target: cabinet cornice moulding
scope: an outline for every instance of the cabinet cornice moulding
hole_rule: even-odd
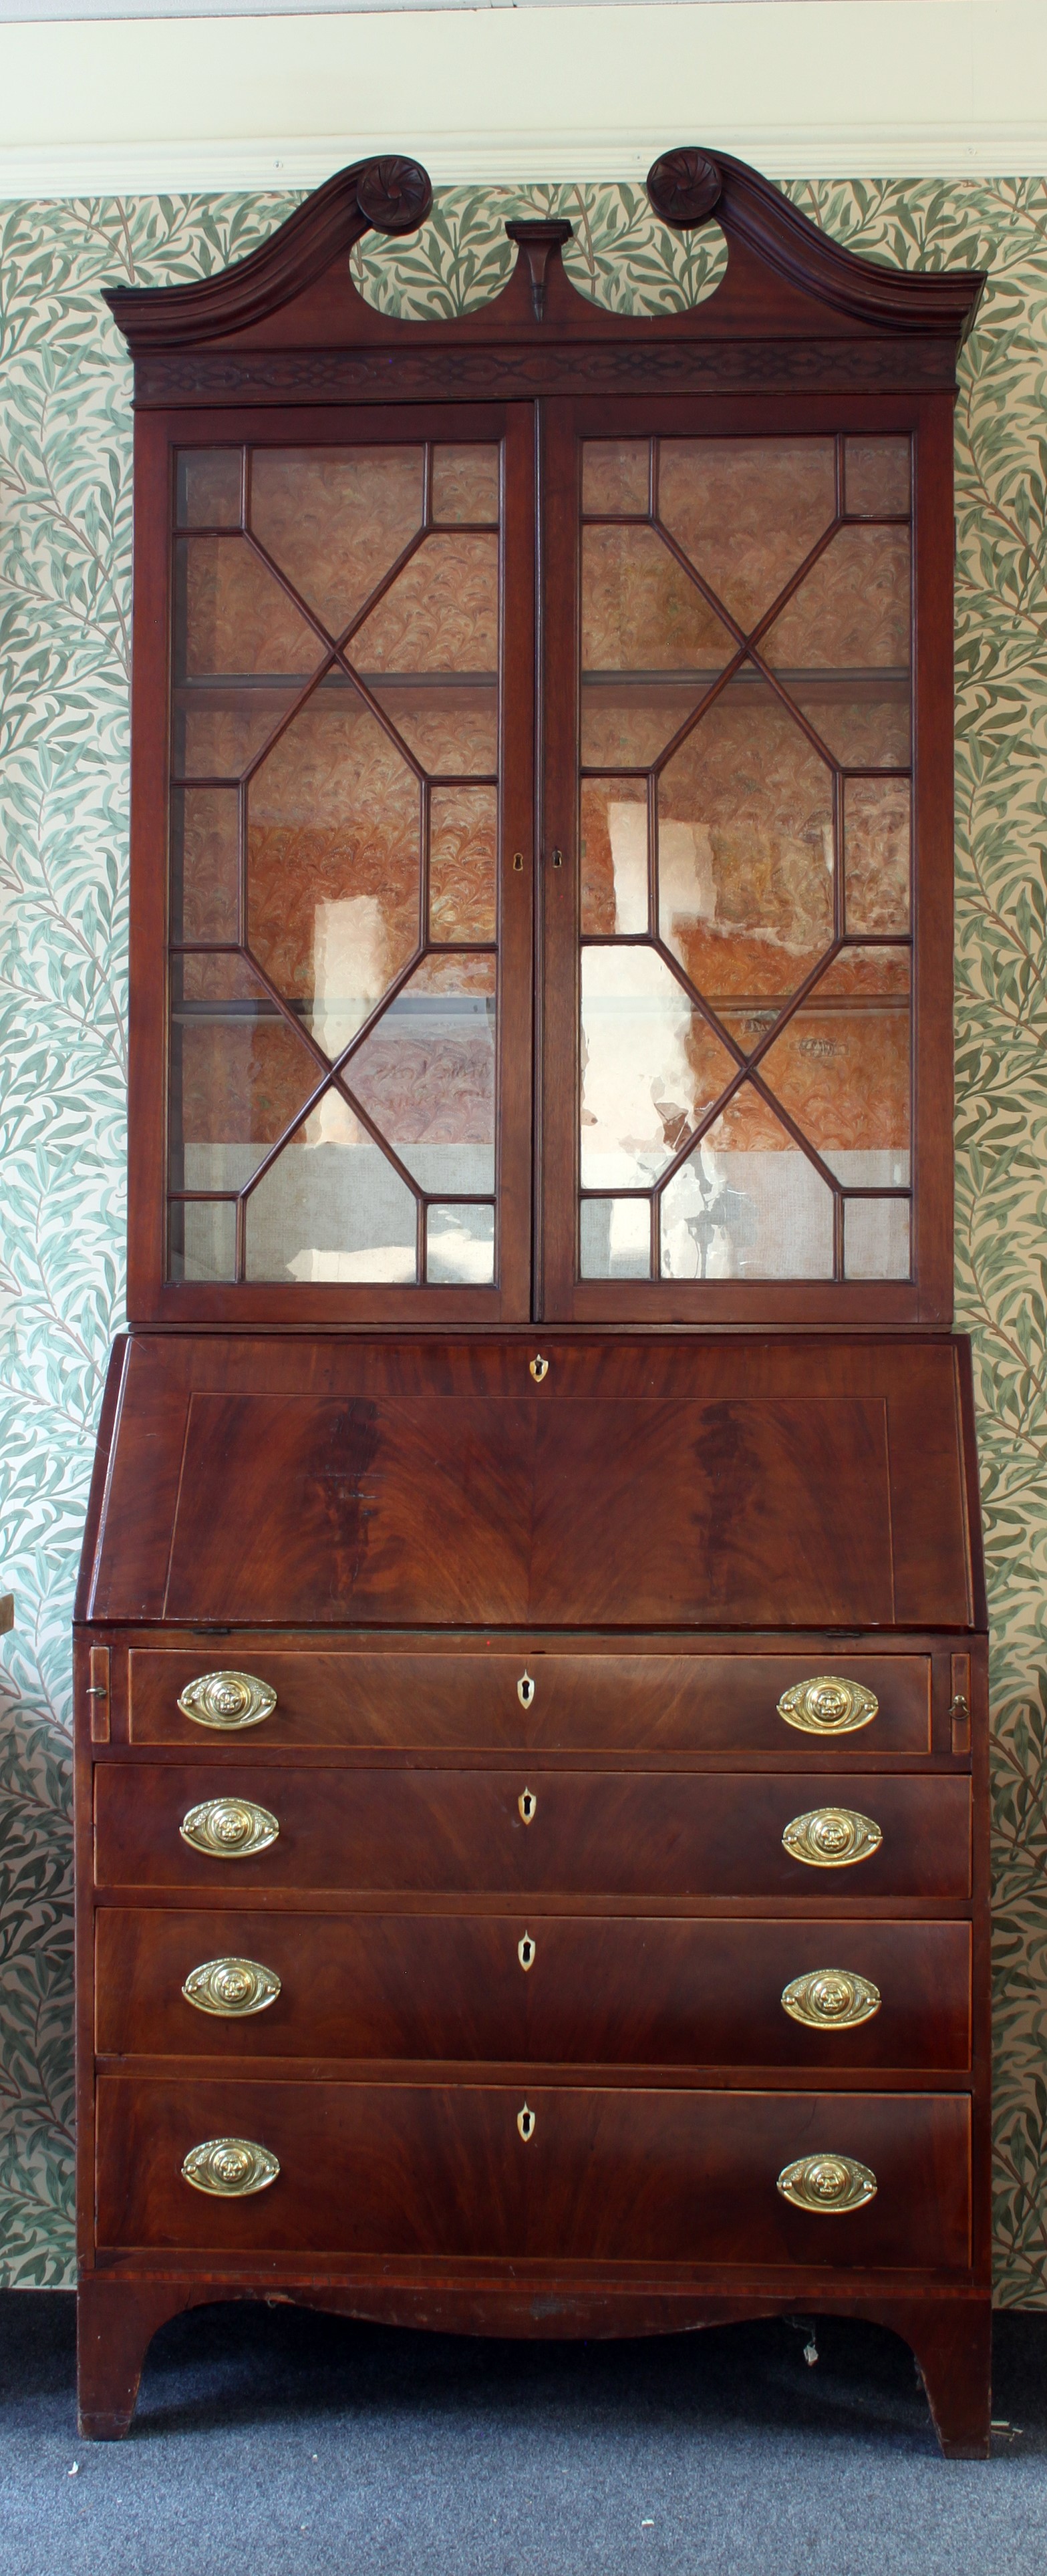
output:
[[[0,151],[0,199],[7,202],[239,190],[280,192],[314,189],[342,167],[397,147],[399,135],[381,129],[347,136],[289,141],[279,137],[55,145]],[[1047,175],[1046,119],[1023,126],[834,126],[742,131],[702,120],[705,143],[753,163],[773,179],[1005,178]],[[666,129],[493,130],[429,133],[411,126],[416,148],[437,187],[641,182],[653,158],[666,147]]]

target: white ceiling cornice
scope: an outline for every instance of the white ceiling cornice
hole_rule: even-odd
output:
[[[687,139],[732,151],[774,177],[1047,175],[1047,0],[689,0],[631,0],[605,7],[530,0],[523,6],[368,8],[347,13],[0,23],[0,196],[8,199],[220,189],[311,188],[344,163],[392,147],[418,154],[438,185],[639,178],[666,145]]]

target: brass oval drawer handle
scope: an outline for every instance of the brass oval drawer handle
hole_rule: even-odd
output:
[[[182,2164],[182,2176],[193,2188],[215,2196],[248,2196],[269,2187],[280,2175],[278,2158],[262,2145],[243,2138],[221,2137],[202,2142],[188,2152]]]
[[[279,1826],[276,1817],[255,1802],[229,1797],[206,1800],[187,1812],[179,1829],[182,1839],[194,1849],[207,1855],[231,1860],[253,1855],[267,1848],[278,1838]]]
[[[281,1981],[278,1975],[263,1964],[238,1956],[217,1958],[199,1965],[190,1972],[182,1986],[182,1996],[194,2007],[210,2015],[229,2017],[248,2016],[264,2010],[280,1996]]]
[[[816,1867],[836,1867],[850,1865],[871,1856],[882,1844],[882,1831],[874,1821],[856,1811],[845,1808],[829,1807],[807,1812],[791,1820],[782,1834],[783,1848],[796,1860]]]
[[[232,1731],[256,1725],[270,1716],[277,1703],[277,1694],[271,1685],[249,1674],[237,1671],[221,1671],[197,1677],[178,1697],[177,1706],[182,1715],[203,1726],[224,1731]]]
[[[825,1969],[809,1972],[794,1979],[784,1989],[781,1998],[782,2007],[794,2020],[808,2027],[825,2030],[853,2028],[865,2022],[880,2010],[882,1998],[876,1985],[855,1972]]]
[[[814,2214],[845,2214],[866,2206],[877,2193],[876,2175],[861,2162],[847,2156],[822,2152],[804,2157],[785,2167],[778,2177],[777,2188],[780,2194],[795,2207]]]
[[[784,1691],[777,1703],[777,1712],[787,1724],[799,1730],[819,1734],[837,1735],[864,1727],[876,1717],[879,1707],[877,1696],[858,1683],[831,1676],[817,1676]]]

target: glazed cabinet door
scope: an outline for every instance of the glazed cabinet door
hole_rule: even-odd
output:
[[[903,1321],[949,1315],[951,805],[951,439],[949,398],[549,402],[545,422],[544,1127],[541,1315],[590,1321]]]
[[[137,592],[131,1313],[171,1321],[512,1321],[529,1315],[533,846],[533,410],[524,406],[156,416],[139,419]],[[156,967],[167,946],[166,990]]]

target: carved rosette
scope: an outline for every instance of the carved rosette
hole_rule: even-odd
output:
[[[783,1832],[782,1844],[791,1857],[810,1866],[835,1867],[851,1865],[872,1855],[882,1844],[881,1828],[874,1821],[856,1811],[840,1807],[828,1807],[807,1812],[791,1820]]]
[[[192,1970],[182,1986],[182,1994],[188,2002],[203,2012],[219,2017],[242,2017],[260,2012],[273,2003],[281,1992],[281,1979],[265,1965],[243,1957],[233,1956],[219,1958],[203,1963]]]
[[[181,2167],[183,2177],[193,2188],[215,2196],[246,2197],[269,2187],[280,2175],[278,2158],[262,2145],[243,2138],[221,2137],[202,2142],[188,2152]]]
[[[277,1703],[277,1692],[267,1683],[242,1671],[218,1671],[197,1678],[179,1695],[177,1705],[180,1712],[195,1723],[215,1729],[233,1731],[259,1724],[271,1714]]]
[[[359,211],[374,229],[393,236],[417,229],[428,215],[432,204],[432,186],[425,168],[415,160],[388,154],[368,163],[357,182],[356,195]]]
[[[278,1838],[279,1826],[276,1817],[255,1802],[231,1797],[206,1800],[187,1812],[180,1827],[181,1838],[194,1849],[208,1856],[232,1860],[253,1855],[265,1849]]]
[[[672,229],[685,230],[699,226],[711,216],[722,194],[721,174],[715,161],[696,147],[685,146],[676,148],[660,156],[652,165],[647,175],[646,189],[653,212]]]
[[[875,1984],[856,1973],[829,1968],[810,1972],[791,1981],[784,1989],[781,1998],[783,2008],[797,2023],[820,2030],[853,2028],[873,2017],[881,2007],[881,1994]]]
[[[787,1689],[777,1701],[777,1712],[786,1723],[801,1731],[829,1735],[841,1734],[863,1728],[878,1714],[878,1697],[862,1685],[833,1676],[821,1675]]]
[[[819,2215],[846,2214],[866,2206],[875,2196],[878,2188],[875,2174],[859,2161],[847,2156],[823,2152],[807,2156],[787,2166],[778,2176],[777,2187],[780,2194],[794,2206],[806,2212]]]

